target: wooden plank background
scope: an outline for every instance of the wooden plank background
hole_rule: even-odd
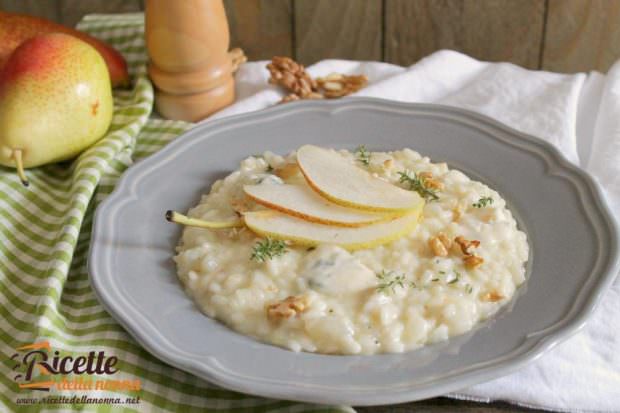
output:
[[[304,64],[310,64],[324,58],[339,58],[361,60],[379,60],[409,66],[435,50],[450,49],[461,51],[479,59],[494,61],[508,61],[527,68],[564,72],[597,70],[605,72],[620,55],[620,0],[224,0],[231,28],[231,45],[242,47],[251,60],[268,59],[274,55],[292,56]],[[75,25],[84,14],[141,11],[145,4],[141,0],[0,0],[0,9],[37,15],[68,25]]]
[[[485,60],[514,62],[526,67],[535,69],[540,67],[541,46],[544,28],[546,2],[539,0],[495,0],[491,1],[467,0],[444,0],[440,1],[408,0],[388,0],[385,5],[385,56],[387,61],[407,65],[439,49],[447,48],[461,51],[474,57]]]

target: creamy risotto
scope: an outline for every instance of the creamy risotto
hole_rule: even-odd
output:
[[[489,187],[442,163],[433,163],[413,150],[405,149],[393,152],[339,151],[344,160],[404,189],[418,191],[426,200],[418,225],[409,233],[390,243],[351,252],[332,243],[310,247],[281,242],[270,250],[272,240],[261,237],[244,227],[217,229],[185,228],[175,259],[179,277],[188,293],[205,314],[221,321],[241,333],[296,351],[342,354],[367,354],[407,351],[465,333],[506,304],[525,280],[525,263],[528,257],[527,241],[501,196]],[[253,156],[242,161],[239,169],[213,185],[210,192],[188,213],[190,217],[223,222],[234,220],[247,211],[265,209],[245,196],[243,185],[304,184],[304,178],[296,166],[296,153],[283,157],[266,151],[262,156]],[[260,255],[266,251],[274,252],[272,257]]]

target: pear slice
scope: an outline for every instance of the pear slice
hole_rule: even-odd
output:
[[[244,220],[248,228],[258,235],[275,239],[290,241],[296,244],[306,246],[317,246],[321,244],[334,244],[351,251],[373,247],[393,241],[411,232],[417,224],[420,214],[420,209],[401,217],[375,224],[352,228],[331,226],[311,222],[275,211],[269,210],[250,212],[244,214]]]
[[[297,160],[303,174],[311,188],[327,199],[342,206],[376,212],[405,212],[419,209],[424,204],[424,200],[415,192],[406,190],[374,176],[362,169],[350,163],[335,151],[311,145],[304,145],[297,152]]]
[[[347,208],[330,202],[316,193],[305,184],[301,185],[276,184],[245,185],[244,189],[245,193],[256,202],[264,206],[305,220],[322,224],[346,227],[357,227],[391,219],[396,215],[381,214]]]

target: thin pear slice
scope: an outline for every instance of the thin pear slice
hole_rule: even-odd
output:
[[[388,243],[408,234],[414,229],[418,221],[420,214],[419,210],[391,220],[369,225],[354,228],[338,227],[314,223],[272,210],[249,212],[244,214],[244,219],[248,228],[259,235],[275,239],[291,241],[296,244],[306,246],[317,246],[321,244],[332,244],[340,246],[350,251],[369,248]]]
[[[168,210],[165,216],[167,221],[175,223],[186,226],[190,226],[209,229],[224,229],[229,228],[240,227],[244,226],[244,221],[240,219],[228,221],[208,221],[200,219],[188,217],[187,216],[171,210]]]
[[[357,227],[395,218],[395,214],[381,214],[347,208],[330,202],[304,184],[303,185],[275,184],[245,185],[244,189],[245,193],[256,202],[268,208],[277,210],[286,214],[295,216],[308,221],[329,225],[348,227]]]
[[[337,204],[347,207],[376,212],[405,212],[418,209],[424,204],[424,200],[415,192],[406,190],[374,176],[362,169],[350,163],[335,151],[311,145],[304,145],[297,152],[297,160],[303,174],[311,188],[327,199]]]

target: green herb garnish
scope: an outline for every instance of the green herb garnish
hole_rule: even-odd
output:
[[[255,261],[262,262],[272,258],[284,255],[288,251],[286,247],[286,243],[281,240],[274,240],[270,238],[267,238],[263,240],[258,242],[254,245],[252,254],[250,259]]]
[[[365,145],[361,145],[356,148],[355,153],[358,161],[367,166],[370,164],[370,157],[371,155],[366,148]]]
[[[447,284],[453,284],[459,281],[460,275],[459,271],[455,272],[455,277],[448,282]]]
[[[493,198],[489,197],[481,197],[477,202],[472,204],[473,207],[478,208],[482,208],[487,206],[493,203],[494,202]]]
[[[467,284],[466,290],[468,294],[471,294],[473,291],[473,286],[471,284]]]
[[[426,178],[418,176],[414,171],[413,173],[408,170],[397,172],[400,176],[399,181],[401,183],[407,184],[410,190],[416,191],[420,196],[429,201],[435,201],[439,199],[438,194],[437,196],[436,191],[426,186],[425,179]]]
[[[382,270],[382,271],[376,274],[376,276],[380,282],[377,287],[377,291],[386,294],[390,292],[394,293],[397,286],[404,288],[404,274],[398,274],[393,271]]]

